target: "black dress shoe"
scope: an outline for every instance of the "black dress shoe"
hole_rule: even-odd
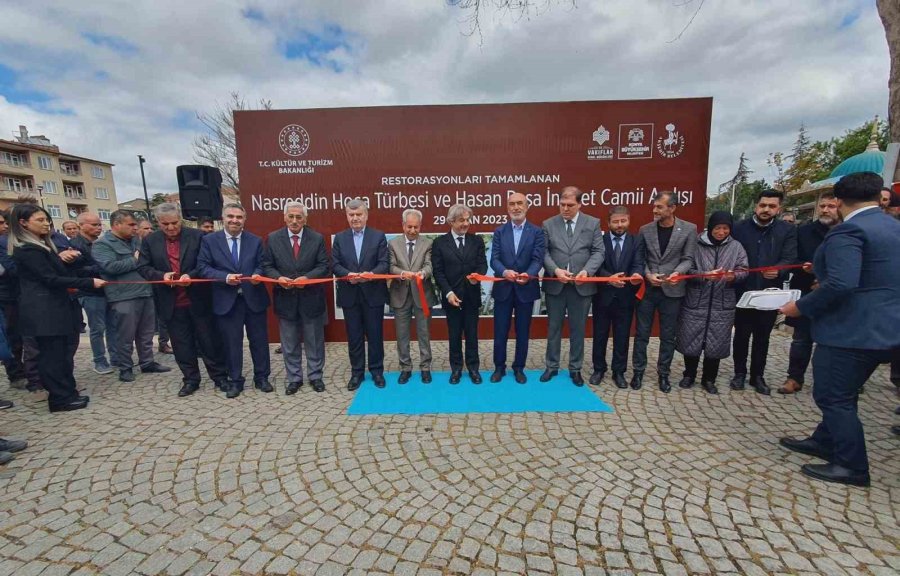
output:
[[[266,393],[270,393],[274,391],[274,389],[267,379],[256,381],[254,383],[255,388],[256,388],[262,392]]]
[[[899,406],[895,409],[894,414],[896,415],[900,415],[900,406]]]
[[[833,463],[827,464],[806,464],[801,467],[801,472],[805,475],[818,480],[863,487],[870,487],[870,475],[866,472],[856,472]]]
[[[199,389],[199,385],[194,383],[184,383],[178,393],[178,397],[185,397],[191,395]]]
[[[505,369],[496,368],[490,377],[490,382],[497,383],[501,381],[506,373]]]
[[[411,376],[411,371],[401,371],[401,372],[398,379],[398,384],[405,384],[410,380]]]
[[[432,382],[432,376],[430,371],[428,370],[423,370],[421,373],[421,380],[422,382],[427,384]]]
[[[605,372],[601,371],[594,371],[591,375],[589,381],[590,384],[595,386],[600,384],[605,376]]]
[[[312,386],[314,391],[318,393],[324,392],[325,388],[325,385],[322,379],[316,379],[311,381]]]
[[[460,369],[451,370],[451,374],[449,379],[449,383],[453,385],[459,384],[461,380],[461,375],[462,373]]]
[[[513,369],[514,377],[516,382],[520,384],[524,384],[527,382],[527,378],[524,372],[524,370],[520,369]]]
[[[135,377],[132,369],[125,370],[119,370],[119,381],[126,382],[130,383],[135,381]]]
[[[164,373],[168,372],[172,370],[172,368],[163,365],[155,361],[141,367],[141,373]]]
[[[76,399],[68,403],[57,405],[53,405],[49,406],[49,412],[56,412],[73,411],[83,409],[87,407],[89,401],[80,399]]]
[[[692,388],[695,384],[695,377],[684,376],[679,382],[678,386],[683,389],[687,389]]]
[[[226,394],[226,398],[232,399],[240,396],[242,390],[236,385],[229,385],[225,390]]]
[[[13,407],[14,405],[15,404],[11,401],[5,400],[0,400],[0,409],[8,409]]]
[[[779,444],[784,447],[792,451],[819,458],[826,461],[830,461],[832,457],[832,451],[811,438],[797,439],[787,437],[779,438]]]
[[[896,425],[892,426],[890,430],[891,430],[892,434],[896,435],[900,435],[900,425]]]
[[[472,382],[477,385],[482,383],[482,378],[479,371],[477,370],[469,370],[469,376]]]
[[[89,396],[85,395],[79,395],[78,398],[78,400],[82,401],[89,402],[90,398]]]
[[[292,395],[296,394],[303,384],[302,382],[289,382],[286,387],[285,392],[286,395]]]
[[[613,373],[613,380],[616,387],[620,389],[624,389],[628,388],[628,384],[625,378],[624,373]]]
[[[216,389],[220,390],[221,391],[225,391],[227,387],[227,381],[225,380],[214,380],[213,382]]]
[[[362,376],[355,375],[350,377],[347,387],[348,391],[353,391],[357,390],[360,386],[362,381]]]
[[[751,379],[751,385],[757,393],[765,395],[771,395],[771,389],[766,383],[762,376],[758,376]]]
[[[745,389],[746,374],[735,374],[731,380],[729,385],[732,390],[740,391]]]
[[[570,372],[570,377],[574,385],[580,387],[584,386],[584,380],[580,371],[578,372]]]
[[[642,388],[643,372],[635,372],[631,380],[630,385],[631,389],[635,390],[639,390]]]
[[[554,369],[546,369],[542,374],[539,379],[540,382],[547,382],[553,378],[558,375],[558,370]]]
[[[659,384],[659,390],[665,393],[669,393],[671,390],[671,385],[668,376],[659,376],[658,382]]]
[[[374,385],[378,388],[385,388],[386,384],[385,378],[384,378],[383,374],[372,374]]]
[[[718,390],[716,385],[714,381],[701,381],[701,385],[704,390],[708,393],[714,395],[718,394]]]

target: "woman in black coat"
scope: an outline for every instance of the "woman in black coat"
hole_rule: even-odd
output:
[[[50,412],[77,410],[86,407],[89,398],[78,394],[73,372],[74,364],[69,349],[72,340],[77,339],[81,320],[68,294],[70,288],[88,290],[100,288],[106,284],[104,280],[92,278],[79,278],[65,266],[50,238],[50,216],[42,207],[32,204],[18,204],[13,207],[10,214],[9,251],[17,266],[21,290],[19,298],[20,326],[22,335],[35,338],[39,349],[38,369],[44,386],[49,394],[48,401]]]

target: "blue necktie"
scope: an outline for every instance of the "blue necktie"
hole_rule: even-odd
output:
[[[239,263],[238,247],[237,242],[237,237],[232,237],[231,240],[232,240],[231,253],[232,258],[235,268],[237,268]]]

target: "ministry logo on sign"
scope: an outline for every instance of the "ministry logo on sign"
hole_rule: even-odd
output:
[[[310,138],[308,133],[302,126],[295,124],[291,124],[284,127],[279,134],[279,144],[282,151],[290,156],[301,156],[309,149]]]
[[[639,124],[619,124],[619,138],[618,159],[643,159],[652,158],[653,149],[649,143],[653,142],[653,123]]]
[[[587,152],[587,158],[590,160],[602,160],[613,159],[614,155],[612,147],[603,145],[610,141],[610,133],[602,124],[593,132],[592,137],[597,144],[597,146],[590,147]]]

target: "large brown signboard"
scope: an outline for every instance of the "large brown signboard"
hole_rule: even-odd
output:
[[[489,247],[490,232],[507,221],[505,199],[512,190],[526,194],[532,204],[527,218],[537,224],[557,213],[560,188],[573,184],[589,195],[583,210],[606,222],[610,207],[623,204],[631,208],[632,231],[652,219],[651,206],[656,195],[663,190],[675,190],[681,203],[677,215],[703,227],[712,106],[712,98],[472,105],[406,106],[234,112],[242,202],[249,213],[247,229],[263,237],[283,224],[283,205],[290,200],[302,201],[309,209],[309,226],[329,237],[348,226],[342,209],[348,198],[364,198],[369,204],[369,225],[390,234],[400,234],[402,210],[413,207],[424,213],[423,234],[438,235],[450,230],[444,219],[451,204],[464,203],[474,208],[472,231],[482,233]],[[326,334],[330,340],[346,340],[340,311],[331,299]],[[446,338],[446,324],[437,308],[432,331],[434,338]],[[533,337],[545,337],[546,319],[538,316],[533,325]],[[393,338],[393,323],[386,309],[386,336]],[[482,335],[491,334],[491,319],[481,320]],[[492,302],[486,297],[483,315],[491,315]],[[541,302],[537,302],[536,314],[544,314]],[[489,295],[489,283],[482,290]]]

